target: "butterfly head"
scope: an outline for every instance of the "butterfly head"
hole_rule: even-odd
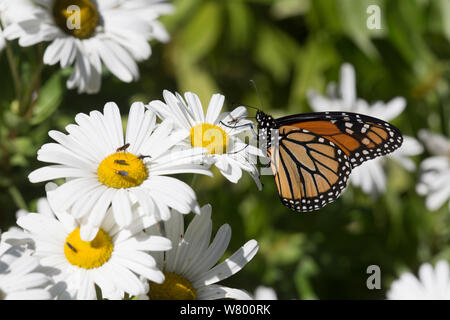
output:
[[[267,128],[275,128],[276,126],[274,118],[272,116],[268,115],[261,111],[258,111],[256,114],[256,120],[258,124],[258,128],[262,129]]]

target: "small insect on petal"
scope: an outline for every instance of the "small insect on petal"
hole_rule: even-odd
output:
[[[73,251],[76,253],[77,253],[77,250],[68,242],[66,242],[67,246]]]
[[[116,153],[117,152],[125,151],[130,145],[130,143],[127,143],[122,146],[116,149]]]

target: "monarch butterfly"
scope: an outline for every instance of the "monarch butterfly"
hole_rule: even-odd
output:
[[[258,110],[256,117],[258,128],[258,138],[260,146],[265,147],[275,179],[281,201],[284,205],[297,212],[308,212],[320,209],[327,204],[336,200],[345,188],[352,169],[366,161],[392,152],[401,146],[403,139],[401,132],[391,124],[376,118],[360,114],[347,112],[325,112],[309,113],[292,115],[276,119]]]

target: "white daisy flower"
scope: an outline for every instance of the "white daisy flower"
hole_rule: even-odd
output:
[[[391,285],[390,289],[387,293],[387,298],[391,300],[450,300],[450,278],[449,265],[447,261],[439,261],[434,268],[429,263],[421,264],[419,271],[419,278],[416,278],[412,273],[408,272],[402,274],[399,279],[394,281]]]
[[[40,270],[39,259],[33,256],[30,256],[30,252],[18,246],[10,246],[8,249],[0,254],[0,300],[47,300],[53,297],[45,287],[50,283],[50,278]]]
[[[107,103],[104,108],[104,114],[94,110],[88,115],[81,113],[76,115],[75,120],[76,124],[71,124],[66,127],[67,135],[58,131],[50,131],[48,135],[58,143],[45,143],[38,152],[38,160],[54,164],[33,171],[29,176],[30,182],[41,182],[65,177],[66,182],[48,195],[53,201],[56,210],[61,211],[70,210],[74,217],[81,220],[81,235],[83,240],[89,241],[93,240],[101,224],[108,207],[111,205],[115,221],[122,227],[128,226],[133,221],[131,205],[135,200],[141,205],[146,213],[154,215],[156,219],[167,220],[170,215],[169,206],[183,213],[200,212],[194,191],[185,183],[166,174],[195,173],[211,175],[210,171],[198,163],[203,158],[204,149],[195,149],[184,151],[172,151],[171,147],[180,140],[179,136],[170,134],[172,130],[172,123],[168,120],[157,126],[156,117],[151,111],[145,111],[143,103],[134,103],[130,109],[125,139],[123,132],[121,117],[117,104]]]
[[[6,42],[3,29],[6,24],[4,11],[6,7],[4,1],[5,0],[0,0],[0,52],[5,48],[6,44]]]
[[[340,83],[338,89],[334,83],[329,84],[328,89],[328,97],[323,96],[310,89],[308,93],[308,100],[313,110],[317,112],[332,111],[346,111],[358,113],[378,118],[388,122],[400,115],[406,106],[406,100],[402,97],[397,97],[386,103],[378,101],[370,105],[364,100],[357,97],[356,88],[355,70],[351,64],[346,63],[342,65],[340,72]],[[404,142],[400,148],[389,155],[371,160],[366,162],[352,170],[350,180],[352,184],[361,188],[364,193],[376,195],[385,192],[386,188],[386,174],[384,170],[384,164],[387,158],[394,159],[408,171],[414,171],[416,167],[415,164],[409,157],[417,155],[423,152],[423,147],[415,138],[408,136],[404,136]]]
[[[19,39],[20,46],[31,46],[41,42],[51,42],[44,52],[44,63],[51,65],[60,63],[62,69],[73,65],[73,71],[66,84],[69,89],[78,88],[78,92],[95,93],[100,90],[101,82],[102,64],[123,82],[130,82],[139,79],[139,70],[136,62],[140,62],[149,58],[151,54],[151,48],[148,41],[154,39],[168,40],[168,35],[163,26],[155,20],[162,14],[168,13],[172,7],[163,1],[123,0],[10,0],[5,0],[6,8],[12,21],[5,29],[5,35],[8,40]]]
[[[155,39],[161,42],[167,42],[170,40],[170,36],[164,26],[161,22],[156,19],[160,16],[171,14],[174,10],[173,5],[165,2],[167,0],[137,0],[131,1],[125,0],[121,0],[121,5],[125,8],[135,10],[136,14],[137,14],[150,25],[151,33],[150,39]],[[153,19],[148,19],[149,16],[156,17]]]
[[[438,210],[444,203],[450,199],[450,139],[442,135],[433,133],[423,129],[419,131],[419,137],[423,142],[429,152],[432,156],[422,161],[420,165],[420,169],[421,173],[420,180],[416,187],[417,192],[421,195],[426,195],[426,205],[429,210]]]
[[[25,249],[31,251],[29,252],[34,252],[35,248],[34,242],[28,233],[21,228],[16,226],[11,226],[8,231],[1,233],[0,250],[0,254],[4,250],[12,246],[20,246]],[[37,213],[45,215],[52,215],[53,213],[47,198],[39,198],[37,201]],[[20,218],[25,216],[29,214],[28,210],[20,209],[16,212],[16,221]]]
[[[254,296],[254,300],[278,300],[277,295],[274,289],[269,287],[263,286],[258,286],[255,291]]]
[[[165,274],[165,280],[163,284],[150,284],[149,299],[166,300],[177,300],[181,299],[194,300],[209,300],[226,298],[241,299],[251,299],[250,295],[242,290],[221,286],[216,283],[229,277],[241,270],[254,256],[258,249],[258,243],[254,240],[250,240],[230,257],[221,263],[216,265],[226,250],[231,237],[231,227],[227,224],[221,226],[211,244],[210,241],[212,224],[211,217],[211,205],[202,206],[201,214],[195,216],[184,232],[183,216],[174,212],[169,220],[163,223],[167,237],[172,240],[173,249],[163,254],[157,253],[153,254],[159,266]],[[161,235],[161,230],[153,226],[147,233]]]
[[[214,94],[211,99],[205,116],[200,100],[196,94],[189,92],[185,93],[186,103],[178,93],[174,94],[166,90],[163,93],[165,102],[159,101],[153,101],[149,103],[148,108],[155,111],[161,119],[172,119],[175,123],[177,132],[184,136],[184,147],[203,147],[207,149],[206,161],[215,165],[226,179],[236,184],[242,175],[242,170],[249,172],[259,188],[261,188],[256,160],[257,156],[264,156],[257,147],[243,141],[242,136],[246,134],[249,139],[254,139],[253,124],[250,120],[246,120],[247,114],[246,108],[242,106],[238,107],[229,113],[221,113],[225,97],[220,94]]]
[[[52,276],[56,283],[65,283],[67,291],[71,298],[82,299],[96,299],[95,283],[101,290],[103,298],[112,299],[122,299],[125,293],[135,296],[146,292],[146,287],[140,277],[159,283],[164,282],[164,275],[158,268],[154,259],[148,252],[166,250],[171,248],[171,240],[158,236],[150,236],[141,231],[155,221],[142,216],[139,208],[135,205],[130,209],[137,212],[129,228],[123,229],[115,223],[111,209],[110,208],[95,238],[91,241],[83,241],[80,236],[80,223],[70,212],[54,211],[49,214],[37,213],[30,213],[18,219],[17,224],[25,230],[33,240],[36,248],[35,255],[39,258],[42,265],[58,270]],[[47,186],[48,193],[57,187],[50,182]],[[48,199],[53,210],[54,209],[52,200]]]

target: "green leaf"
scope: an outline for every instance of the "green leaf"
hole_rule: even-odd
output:
[[[34,125],[38,124],[44,121],[56,111],[60,104],[61,104],[64,92],[64,86],[62,82],[62,75],[59,73],[55,73],[44,85],[41,89],[30,123]]]
[[[192,61],[197,61],[205,56],[209,53],[219,40],[222,26],[222,18],[220,6],[217,2],[208,1],[197,11],[195,15],[186,26],[182,32],[181,37],[181,45],[183,48],[183,58]]]
[[[22,121],[21,120],[21,119],[17,113],[14,112],[16,111],[6,110],[3,115],[3,119],[5,126],[5,127],[12,128],[18,128]]]
[[[278,0],[272,5],[271,12],[274,17],[278,19],[283,19],[296,16],[304,14],[310,10],[311,4],[311,0]]]
[[[262,25],[259,29],[259,35],[255,52],[255,60],[260,66],[268,71],[277,82],[281,83],[287,81],[288,78],[291,72],[292,66],[299,52],[298,46],[292,38],[277,28],[266,25]]]
[[[176,9],[174,10],[173,14],[167,15],[160,17],[161,20],[169,31],[173,30],[180,24],[189,20],[185,18],[191,16],[198,8],[202,4],[203,0],[192,0],[188,1],[184,0],[176,0],[172,3]]]
[[[12,166],[21,167],[25,167],[29,166],[29,162],[26,157],[22,154],[16,153],[17,154],[13,154],[10,159],[10,165]]]
[[[254,19],[251,11],[247,5],[241,1],[226,1],[227,6],[229,21],[229,30],[228,34],[229,40],[233,48],[243,48],[247,47],[251,39],[253,32]]]
[[[410,1],[406,2],[398,1],[388,1],[386,4],[386,19],[389,32],[389,38],[403,56],[419,75],[426,73],[433,62],[433,57],[422,35],[424,31],[424,14],[420,9],[416,1]]]
[[[371,41],[371,34],[382,34],[384,29],[384,23],[381,23],[381,30],[376,29],[372,30],[367,27],[367,20],[370,16],[367,12],[368,5],[377,5],[380,9],[380,20],[384,15],[384,11],[380,1],[375,1],[347,0],[339,0],[339,10],[342,24],[346,33],[366,55],[372,58],[376,58],[378,54],[377,50]]]
[[[329,68],[330,68],[338,62],[334,48],[330,46],[328,41],[319,40],[312,40],[307,43],[297,58],[294,75],[291,86],[289,104],[291,111],[297,113],[304,110],[299,109],[306,97],[307,91],[310,89],[321,90],[328,81],[324,77],[324,71]]]
[[[320,0],[316,0],[312,2],[312,6],[307,18],[312,29],[319,31],[325,30],[335,32],[333,33],[338,33],[342,31],[342,26],[339,17],[336,13],[338,10],[336,1]]]
[[[298,265],[294,275],[294,279],[296,287],[301,299],[318,299],[314,291],[313,286],[311,282],[311,278],[315,276],[319,272],[318,267],[314,260],[309,257],[303,257],[300,261]]]
[[[13,141],[14,149],[15,153],[21,154],[22,155],[26,155],[30,156],[35,154],[35,152],[32,141],[30,137],[22,136],[24,137],[16,137]]]
[[[440,3],[441,8],[442,20],[442,24],[443,32],[448,40],[450,41],[450,1],[446,0],[440,0],[439,5]]]
[[[179,70],[177,74],[179,86],[181,92],[185,92],[190,91],[196,93],[199,97],[204,107],[208,106],[208,104],[212,94],[219,92],[219,90],[214,80],[209,73],[205,71],[197,65],[192,65],[187,62],[183,65],[179,65]]]
[[[268,234],[264,237],[260,238],[261,249],[261,253],[267,257],[269,263],[276,265],[288,265],[302,258],[302,252],[305,242],[305,238],[303,234],[297,233],[289,234],[287,233],[278,232],[268,235]]]

